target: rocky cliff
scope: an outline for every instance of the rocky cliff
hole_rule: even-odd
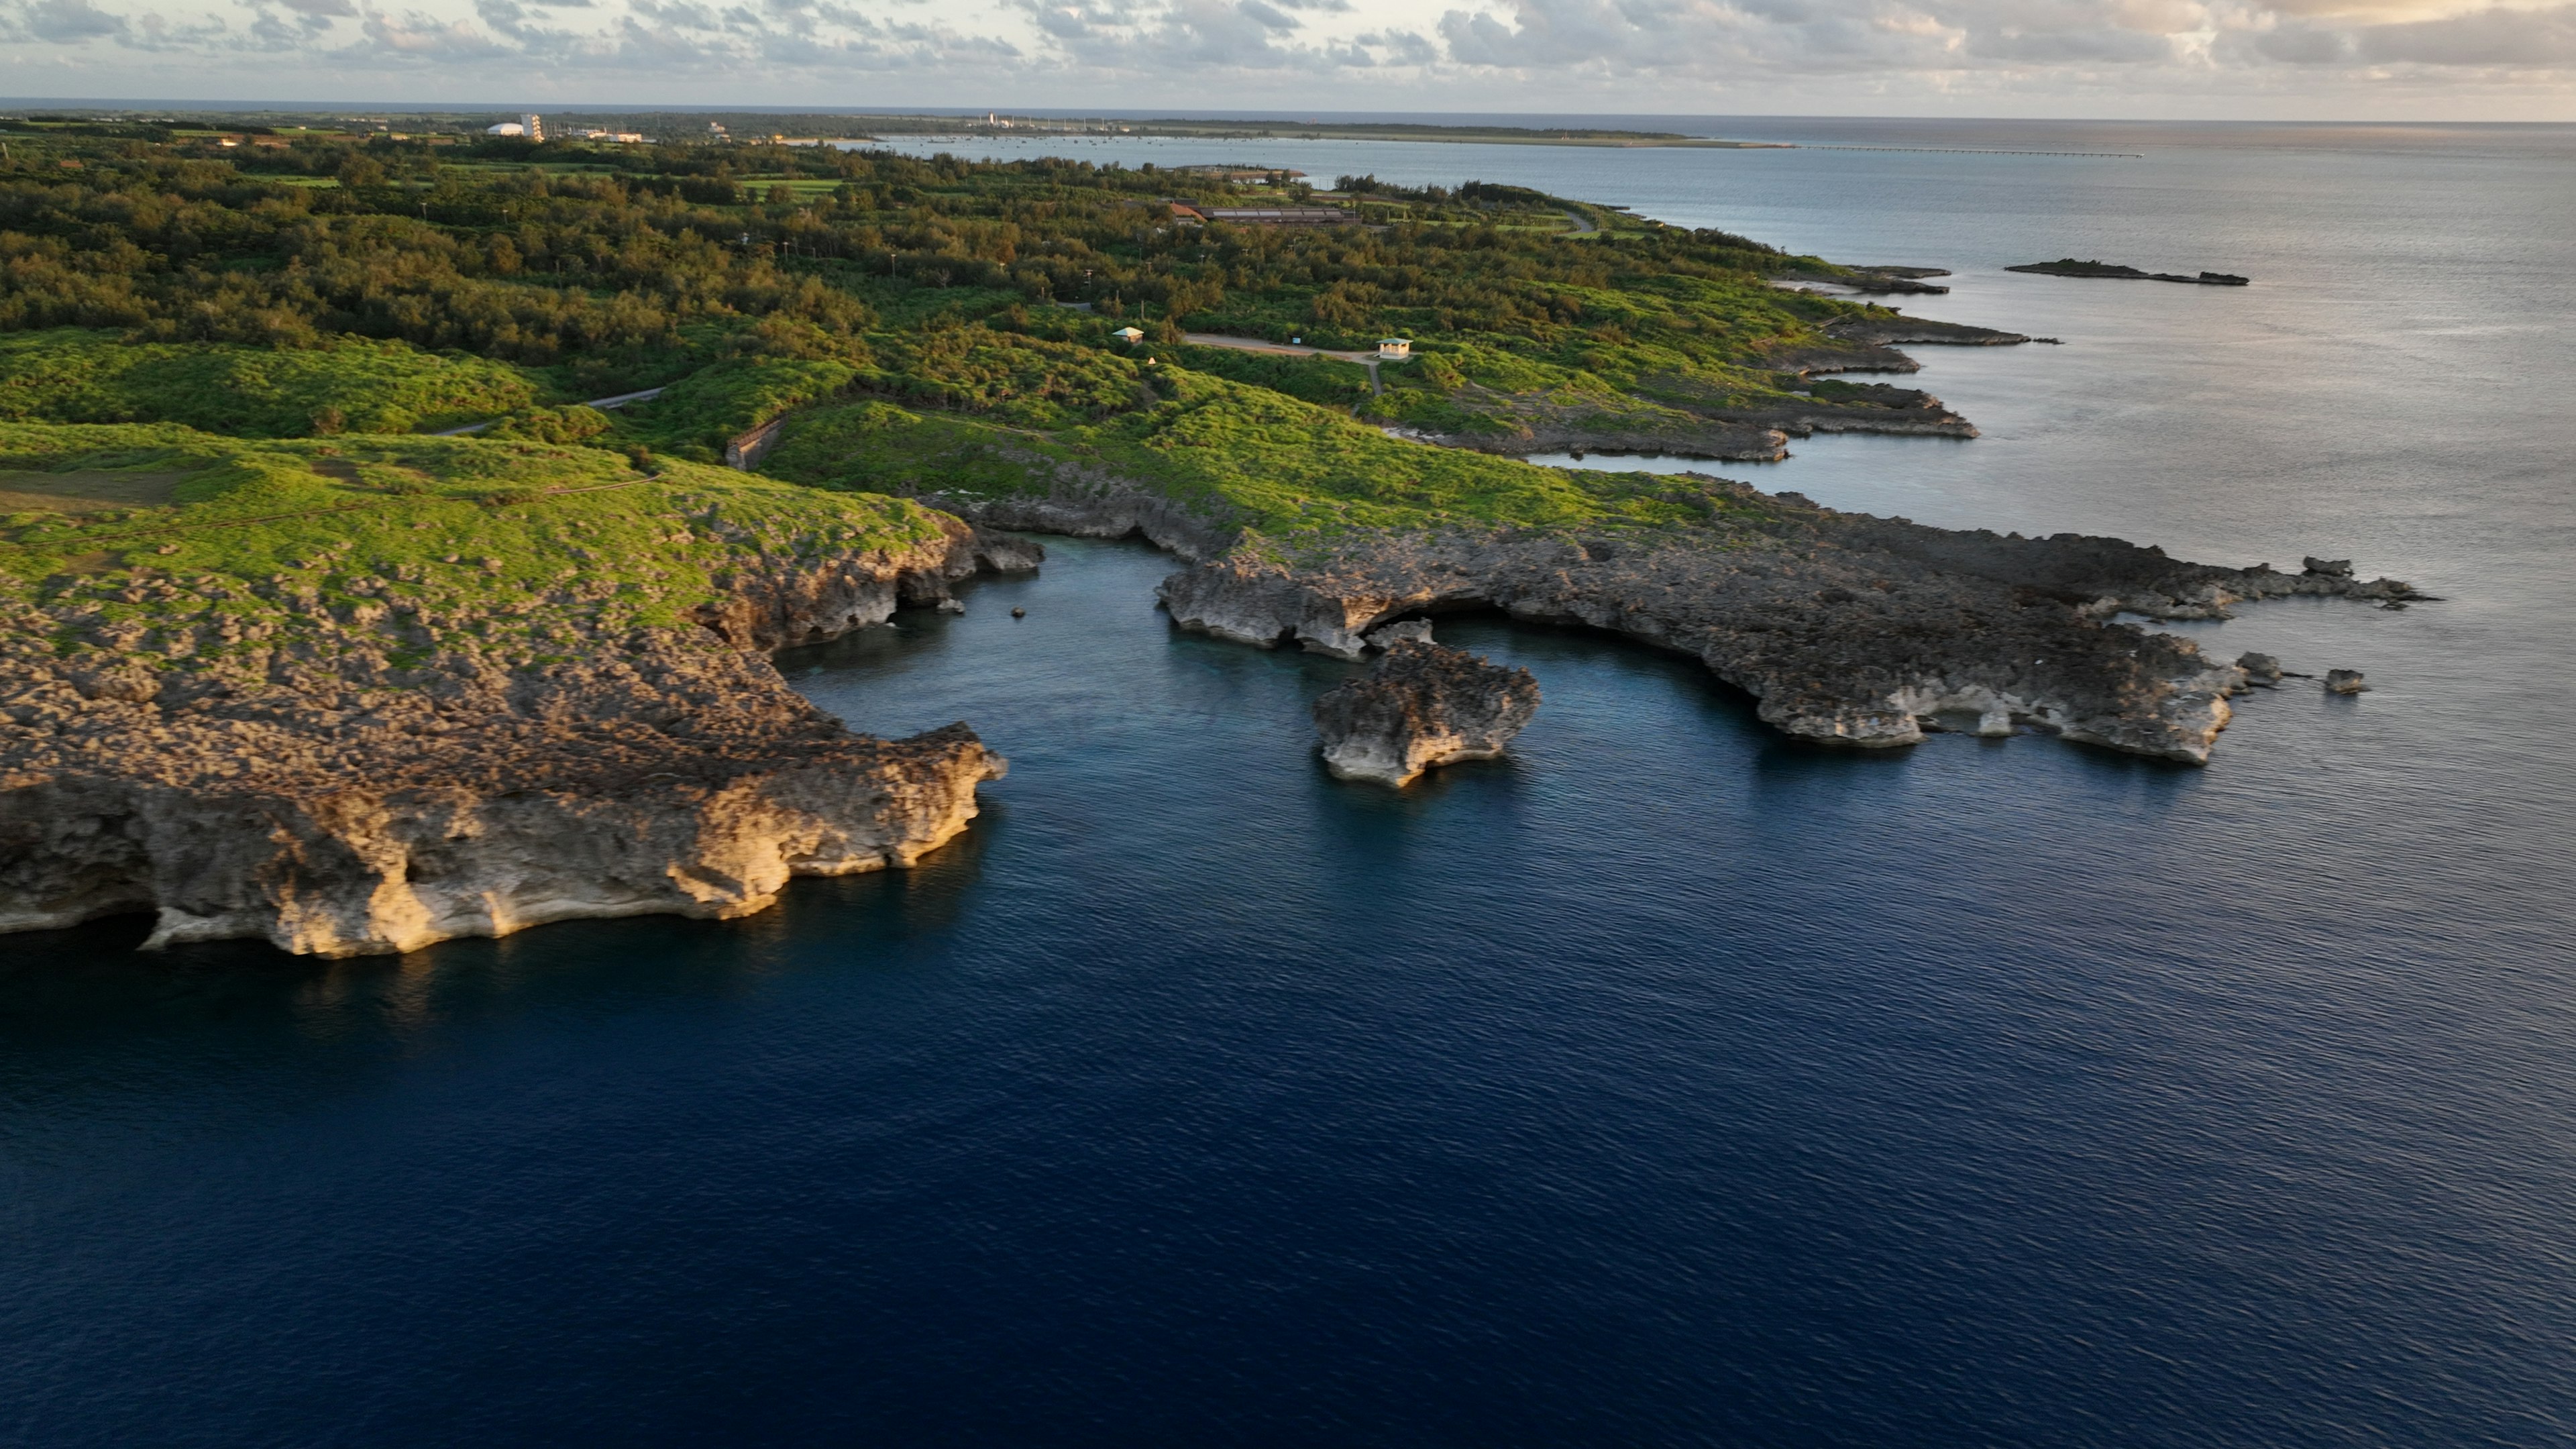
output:
[[[171,608],[151,637],[110,610],[69,598],[0,623],[0,931],[51,928],[115,913],[158,912],[149,945],[229,937],[263,938],[288,951],[331,956],[404,951],[454,936],[496,936],[552,920],[649,913],[731,918],[766,908],[790,877],[908,866],[962,830],[976,812],[975,787],[1005,768],[963,723],[898,742],[857,736],[795,694],[758,651],[884,621],[899,602],[944,598],[948,582],[981,566],[1031,567],[1034,549],[947,521],[942,537],[905,548],[834,555],[811,546],[744,550],[716,577],[722,597],[695,608],[696,626],[615,628],[552,638],[543,654],[500,641],[494,619],[361,601],[325,613],[306,606],[289,632],[216,608]],[[124,589],[137,600],[178,600],[203,583],[139,574]],[[576,583],[521,609],[579,619],[591,599]],[[118,657],[149,643],[153,668]]]
[[[2204,658],[2190,641],[2109,620],[2123,610],[2158,617],[2216,617],[2237,601],[2308,593],[2393,601],[2416,596],[2406,583],[2315,571],[2234,570],[2179,562],[2121,540],[2062,535],[2044,540],[1952,531],[1818,508],[1794,494],[1773,497],[1722,479],[1683,478],[1674,487],[1697,494],[1707,522],[1694,528],[1605,530],[1591,536],[1456,528],[1408,535],[1346,534],[1293,559],[1250,547],[1171,575],[1160,592],[1177,624],[1259,646],[1286,643],[1356,659],[1371,628],[1402,615],[1496,608],[1518,618],[1607,629],[1700,658],[1718,676],[1758,697],[1760,718],[1798,738],[1867,747],[1916,743],[1929,728],[2004,734],[2026,726],[2130,752],[2204,763],[2246,678],[2240,667]]]
[[[1460,760],[1495,758],[1528,723],[1541,701],[1538,686],[1527,670],[1493,665],[1477,656],[1408,636],[1387,639],[1384,629],[1370,642],[1385,640],[1385,653],[1368,676],[1351,681],[1319,697],[1313,711],[1323,758],[1334,776],[1400,786],[1410,783],[1427,769]]]

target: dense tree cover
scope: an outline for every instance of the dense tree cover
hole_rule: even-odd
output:
[[[1456,431],[1503,423],[1519,398],[1671,412],[1776,400],[1782,381],[1765,359],[1856,304],[1774,290],[1767,275],[1825,267],[1725,233],[1664,228],[1511,186],[1405,189],[1344,177],[1345,197],[1384,225],[1278,229],[1199,223],[1173,206],[1245,200],[1223,177],[1051,159],[995,164],[826,148],[592,145],[504,138],[437,146],[387,137],[272,137],[224,151],[214,136],[86,136],[59,125],[16,147],[0,170],[0,334],[83,328],[91,338],[199,351],[112,370],[136,385],[22,387],[16,415],[77,422],[182,417],[243,433],[403,430],[488,409],[520,436],[655,447],[706,460],[732,433],[837,391],[1024,428],[1087,427],[1170,400],[1181,368],[1372,418]],[[1376,398],[1349,372],[1180,348],[1183,328],[1356,348],[1392,332],[1415,338],[1418,357]],[[226,414],[214,375],[348,373],[354,403],[271,385],[270,404]],[[586,398],[669,383],[662,400],[595,418],[561,411]],[[1160,361],[1125,354],[1106,334],[1124,320],[1142,324]],[[186,381],[198,395],[152,406],[152,378]],[[317,367],[244,362],[244,350],[336,361]],[[1568,235],[1575,209],[1602,230]]]

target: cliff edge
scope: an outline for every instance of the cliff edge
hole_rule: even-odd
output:
[[[1006,768],[963,723],[892,742],[853,733],[790,689],[763,651],[884,621],[901,602],[932,603],[977,566],[1033,567],[1035,549],[893,500],[842,501],[690,471],[623,482],[571,484],[582,499],[400,497],[275,518],[222,507],[20,526],[13,560],[57,562],[0,603],[0,931],[57,928],[112,914],[156,913],[148,947],[219,938],[262,938],[289,952],[329,956],[400,952],[458,936],[495,936],[562,919],[656,913],[728,918],[767,908],[791,877],[912,866],[976,816],[975,788]],[[506,556],[439,552],[467,532],[488,542],[515,528]]]

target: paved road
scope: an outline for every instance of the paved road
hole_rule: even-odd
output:
[[[1574,235],[1595,235],[1600,229],[1588,216],[1572,211],[1568,211],[1563,214],[1574,224]]]

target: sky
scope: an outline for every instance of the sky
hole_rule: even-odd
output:
[[[1103,110],[1246,109],[1696,115],[1775,114],[2365,120],[2576,120],[2576,4],[2437,0],[546,0],[0,0],[0,97],[545,107],[550,104],[1063,107]]]

